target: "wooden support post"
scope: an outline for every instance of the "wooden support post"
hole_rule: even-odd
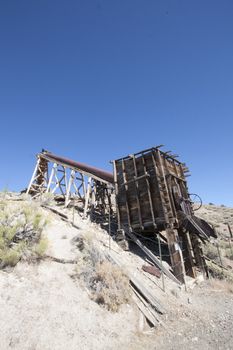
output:
[[[170,228],[166,228],[168,246],[170,254],[171,262],[174,274],[178,280],[182,283],[185,283],[185,275],[183,258],[178,239],[178,235],[176,230]]]
[[[64,176],[65,188],[67,191],[68,186],[67,177],[66,167],[63,166],[64,172]]]
[[[49,192],[50,188],[54,175],[57,168],[57,164],[55,162],[54,164],[51,171],[51,175],[50,175],[46,191],[47,194]]]
[[[141,228],[143,229],[143,224],[142,220],[141,209],[139,197],[139,188],[138,181],[136,181],[135,185],[136,185],[137,205],[138,211],[138,215]],[[135,157],[133,154],[133,159],[134,169],[135,177],[138,178],[138,172],[137,170]]]
[[[126,207],[128,222],[129,227],[131,228],[131,222],[129,206],[128,197],[128,189],[126,173],[124,159],[122,159],[122,167],[124,183],[126,183],[126,185],[124,185],[124,187],[126,198]]]
[[[115,193],[116,199],[119,194],[119,190],[117,180],[117,174],[116,163],[117,162],[113,161],[114,177]],[[116,205],[117,216],[118,226],[119,231],[121,228],[121,218],[119,208],[117,202]]]
[[[73,170],[71,170],[70,176],[68,184],[66,191],[65,202],[65,207],[67,207],[69,203],[70,193],[71,187],[74,180],[75,175],[75,171]]]
[[[26,194],[30,194],[29,193],[30,190],[36,175],[40,162],[40,158],[38,158],[33,174],[30,181],[29,185],[27,189]]]
[[[150,206],[151,216],[153,223],[154,229],[156,226],[154,212],[153,204],[151,194],[150,183],[148,177],[146,177],[147,192],[148,194],[149,202]],[[142,161],[145,175],[146,173],[147,175],[147,169],[145,159],[143,153],[142,155]]]
[[[160,234],[157,234],[158,243],[159,249],[160,260],[161,266],[163,265],[162,256],[161,243]],[[165,293],[165,286],[164,273],[162,269],[161,270],[162,280],[163,290]]]
[[[180,229],[179,232],[179,236],[182,240],[183,245],[182,248],[183,252],[184,250],[183,256],[185,269],[186,275],[187,275],[193,278],[196,278],[196,272],[194,264],[194,253],[192,248],[192,244],[190,238],[189,232],[187,232],[183,233]]]
[[[88,181],[87,188],[85,196],[85,200],[84,213],[84,217],[88,216],[87,215],[87,211],[90,197],[91,190],[91,186],[92,178],[90,177],[89,176]]]
[[[204,255],[202,250],[200,241],[197,235],[191,233],[190,238],[193,250],[195,261],[197,266],[201,269],[204,274],[208,275],[208,271],[205,260]]]
[[[57,167],[55,168],[54,169],[54,174],[55,182],[55,186],[52,190],[53,195],[57,189],[58,187],[59,189],[59,180],[57,176],[57,169],[58,171]]]
[[[86,192],[86,185],[85,181],[84,176],[85,175],[81,174],[82,182],[82,191],[84,196]]]

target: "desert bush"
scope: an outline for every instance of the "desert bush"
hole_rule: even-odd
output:
[[[18,262],[20,259],[20,252],[11,248],[7,249],[1,249],[0,252],[0,260],[1,262],[0,267],[11,266],[15,266]]]
[[[76,267],[77,277],[82,280],[85,286],[89,290],[91,298],[100,305],[105,307],[112,312],[117,312],[121,304],[127,303],[130,299],[130,293],[129,280],[120,268],[108,261],[104,255],[93,242],[88,244],[85,239],[81,246],[82,255]],[[84,240],[79,240],[79,244],[81,242]]]
[[[113,264],[108,261],[104,261],[97,264],[94,275],[92,280],[93,298],[97,303],[101,304],[106,306],[108,310],[115,312],[119,309],[120,305],[129,301],[130,296],[129,281],[120,268]]]
[[[42,258],[44,256],[48,246],[48,239],[45,237],[41,237],[38,243],[33,247],[33,251],[38,258]]]
[[[217,248],[215,245],[209,242],[202,248],[204,248],[204,252],[206,256],[212,260],[220,262],[219,261],[219,256]]]
[[[214,278],[219,280],[223,280],[228,281],[228,282],[233,284],[233,274],[229,271],[225,269],[224,269],[217,265],[209,261],[206,262],[207,264],[210,275]]]
[[[34,256],[41,257],[46,249],[45,239],[41,235],[43,229],[48,223],[46,219],[42,214],[37,206],[34,206],[31,202],[30,204],[20,205],[15,203],[13,204],[2,199],[0,202],[0,268],[8,266],[15,266],[20,259],[24,257]]]

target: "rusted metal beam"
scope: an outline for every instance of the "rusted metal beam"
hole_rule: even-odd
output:
[[[91,175],[95,178],[99,180],[101,180],[105,182],[114,183],[113,173],[107,172],[101,169],[94,167],[88,165],[83,163],[77,162],[73,160],[56,155],[47,151],[44,151],[39,154],[40,157],[52,162],[57,162],[60,164],[73,168],[78,171],[81,171],[85,173],[90,176]]]

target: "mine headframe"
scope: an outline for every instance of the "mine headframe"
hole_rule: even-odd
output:
[[[67,206],[73,201],[79,208],[79,210],[84,212],[84,216],[91,212],[96,211],[102,215],[112,211],[111,199],[114,187],[113,184],[113,175],[110,173],[94,167],[65,158],[44,150],[37,155],[37,161],[31,180],[27,189],[27,193],[32,195],[33,198],[38,198],[45,194],[51,193],[64,202],[65,206]]]
[[[116,204],[119,232],[125,231],[125,234],[132,232],[146,236],[148,232],[153,232],[157,233],[162,232],[167,242],[170,254],[171,263],[175,276],[183,283],[185,274],[196,277],[196,267],[204,270],[204,263],[203,256],[200,244],[200,240],[208,239],[209,236],[215,236],[214,230],[204,221],[195,216],[192,205],[192,201],[189,195],[186,178],[188,173],[188,169],[185,164],[177,160],[177,156],[173,155],[169,152],[163,152],[158,146],[113,161],[114,171],[114,179],[116,195]]]

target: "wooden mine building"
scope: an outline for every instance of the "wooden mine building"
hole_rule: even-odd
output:
[[[34,197],[50,192],[54,194],[60,193],[64,198],[65,206],[69,205],[72,197],[80,201],[84,215],[97,210],[100,215],[112,214],[117,216],[118,232],[126,238],[128,237],[138,242],[137,237],[145,237],[149,234],[160,235],[168,246],[173,273],[180,282],[184,282],[185,274],[195,278],[197,269],[205,271],[205,263],[200,244],[200,240],[204,240],[211,236],[215,236],[213,229],[204,221],[195,217],[187,185],[186,177],[188,170],[185,164],[178,161],[176,157],[169,152],[162,152],[160,145],[113,161],[113,174],[69,159],[58,156],[47,151],[43,151],[37,155],[37,163],[27,190]]]

